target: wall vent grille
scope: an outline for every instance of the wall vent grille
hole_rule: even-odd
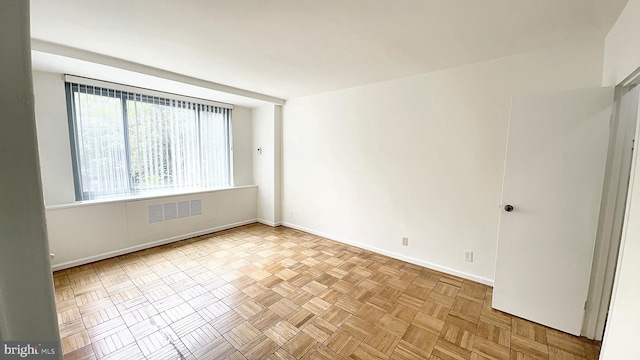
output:
[[[150,205],[148,208],[148,220],[149,224],[157,223],[190,217],[202,215],[202,208],[201,199],[169,203]]]

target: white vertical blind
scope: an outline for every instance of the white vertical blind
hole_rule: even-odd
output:
[[[70,117],[74,138],[71,143],[75,154],[76,186],[79,200],[124,196],[140,193],[212,189],[230,186],[230,131],[231,109],[181,100],[165,98],[85,85],[67,83]]]

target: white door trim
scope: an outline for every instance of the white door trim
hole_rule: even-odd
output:
[[[601,340],[604,331],[613,285],[625,212],[630,173],[631,169],[633,140],[635,136],[638,111],[638,100],[640,96],[640,87],[634,87],[635,82],[629,82],[630,85],[617,87],[614,102],[614,114],[610,126],[611,130],[602,200],[588,295],[583,326],[581,334],[587,338]]]

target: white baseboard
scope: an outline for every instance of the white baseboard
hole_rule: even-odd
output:
[[[220,226],[199,231],[173,237],[159,240],[138,245],[93,256],[87,257],[58,264],[52,266],[52,271],[56,271],[83,265],[117,256],[134,252],[187,239],[219,231],[230,229],[236,227],[259,222],[257,218]]]
[[[493,287],[494,283],[494,280],[467,273],[440,265],[435,263],[429,262],[389,251],[346,239],[336,236],[300,226],[286,222],[282,222],[281,225],[309,233],[356,247],[368,250],[400,260],[448,274],[456,276]]]
[[[282,222],[272,222],[267,220],[261,219],[257,219],[258,224],[259,223],[273,227],[276,227],[282,225]]]

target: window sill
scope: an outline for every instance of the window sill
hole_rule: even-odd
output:
[[[227,191],[257,187],[257,185],[247,185],[245,186],[238,186],[216,189],[192,191],[176,192],[156,194],[149,194],[126,196],[93,200],[79,201],[73,203],[56,205],[44,206],[46,211],[88,206],[138,201],[142,201],[167,198],[179,196],[185,196]]]

